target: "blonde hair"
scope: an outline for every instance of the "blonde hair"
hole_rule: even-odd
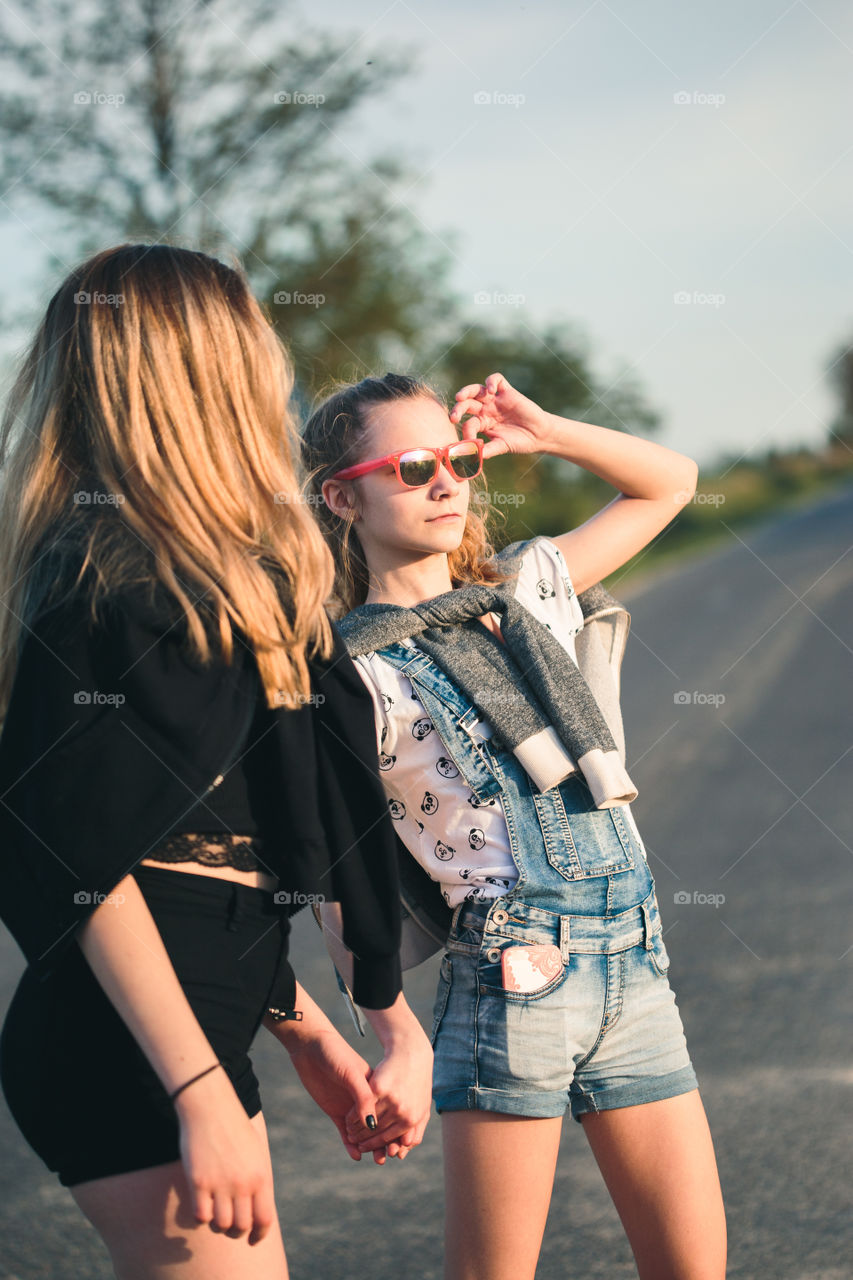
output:
[[[387,373],[381,378],[366,378],[357,383],[340,383],[315,409],[302,430],[303,459],[308,473],[306,486],[316,507],[317,518],[334,556],[335,572],[333,607],[338,615],[347,613],[364,602],[369,588],[369,572],[364,553],[353,525],[354,512],[340,518],[323,502],[321,485],[338,470],[363,460],[370,408],[377,404],[420,397],[430,397],[447,413],[447,406],[437,391],[425,380],[406,375]],[[494,554],[488,526],[494,513],[482,474],[470,483],[474,506],[469,505],[462,540],[458,548],[448,554],[448,565],[453,587],[475,582],[502,582],[510,575],[491,560]]]
[[[307,655],[331,656],[334,640],[324,605],[333,584],[334,565],[319,529],[301,499],[298,435],[288,407],[294,379],[289,355],[261,310],[240,270],[199,252],[165,245],[125,244],[97,253],[72,272],[53,295],[10,395],[0,431],[0,461],[3,489],[0,513],[0,718],[6,713],[39,559],[52,548],[93,579],[92,615],[101,599],[133,581],[161,584],[183,612],[193,656],[205,664],[215,653],[203,618],[211,619],[216,648],[228,663],[232,662],[235,626],[254,650],[268,705],[296,705],[311,693]]]

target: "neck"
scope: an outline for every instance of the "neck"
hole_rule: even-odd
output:
[[[403,607],[410,607],[452,590],[453,585],[450,576],[447,555],[442,553],[411,562],[386,567],[380,572],[370,571],[370,586],[364,604],[392,604]]]

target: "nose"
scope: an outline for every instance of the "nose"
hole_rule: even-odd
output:
[[[446,463],[442,460],[432,484],[433,491],[444,492],[454,494],[458,492],[460,487],[463,482],[459,480],[448,467]]]

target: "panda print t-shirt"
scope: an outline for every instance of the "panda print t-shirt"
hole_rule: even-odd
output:
[[[500,797],[479,803],[444,750],[443,743],[405,675],[373,652],[358,656],[354,661],[372,696],[374,704],[380,769],[391,814],[403,843],[441,889],[445,901],[453,907],[464,900],[498,897],[512,887],[518,879]],[[542,537],[524,552],[514,597],[549,628],[577,663],[574,638],[583,628],[583,616],[561,552],[553,541]],[[483,738],[492,737],[491,725],[482,717],[473,730]]]

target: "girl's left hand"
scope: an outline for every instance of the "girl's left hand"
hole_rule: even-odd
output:
[[[472,439],[482,432],[488,437],[483,452],[484,459],[504,453],[527,453],[543,451],[546,447],[545,435],[547,415],[540,407],[512,387],[501,373],[494,373],[487,377],[484,384],[468,384],[456,393],[456,404],[449,414],[450,418],[456,425],[464,414],[473,414],[462,426],[462,439]]]

